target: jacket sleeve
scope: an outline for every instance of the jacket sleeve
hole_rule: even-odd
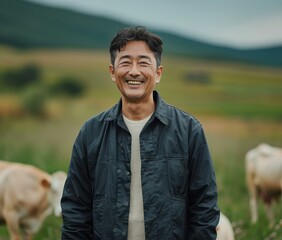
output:
[[[91,183],[89,175],[87,159],[87,152],[86,141],[83,132],[83,127],[77,137],[74,144],[72,154],[71,160],[61,202],[63,222],[62,229],[62,234],[61,239],[64,240],[88,240],[93,239],[93,227],[92,220],[93,222],[92,211],[92,196]]]
[[[217,236],[216,229],[219,219],[219,210],[217,204],[217,189],[215,175],[212,161],[203,130],[200,124],[199,124],[194,128],[190,145],[191,145],[190,151],[189,180],[189,202],[188,217],[189,221],[188,230],[188,240],[215,240]]]

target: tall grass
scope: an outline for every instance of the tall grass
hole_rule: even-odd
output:
[[[217,179],[219,195],[219,205],[221,209],[229,218],[234,226],[237,240],[282,239],[281,227],[269,228],[261,203],[260,205],[260,221],[255,225],[251,225],[250,221],[247,190],[245,180],[244,157],[247,151],[263,142],[282,147],[282,110],[281,106],[282,98],[282,70],[262,68],[253,66],[197,61],[169,56],[164,56],[164,75],[157,89],[166,101],[196,116],[202,123],[205,130],[210,149],[214,162]],[[20,52],[9,49],[0,48],[0,75],[7,67],[19,67],[30,62],[35,63],[42,67],[44,82],[51,83],[61,76],[67,75],[82,79],[88,86],[86,94],[82,97],[73,100],[69,99],[49,98],[47,104],[49,118],[43,120],[25,116],[16,119],[13,114],[9,115],[9,106],[13,109],[20,109],[20,98],[15,94],[0,91],[0,113],[4,108],[8,115],[0,119],[0,159],[26,163],[35,165],[51,173],[59,169],[67,171],[73,142],[80,127],[84,121],[97,113],[110,107],[119,99],[119,92],[111,81],[108,72],[109,58],[107,53],[100,52],[74,51],[32,51]],[[35,240],[50,239],[60,239],[61,219],[50,216],[45,222],[39,233],[35,236]],[[205,83],[198,84],[187,79],[188,72],[206,72],[211,80]],[[282,215],[281,201],[275,208],[277,227]],[[6,227],[2,226],[0,230],[1,239],[8,239]]]

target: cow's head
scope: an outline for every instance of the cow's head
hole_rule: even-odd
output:
[[[62,195],[65,182],[67,174],[66,173],[62,171],[59,171],[54,173],[50,176],[52,177],[51,182],[51,192],[52,190],[51,197],[51,202],[52,206],[55,216],[61,216],[62,211],[61,209],[61,205],[60,203]]]

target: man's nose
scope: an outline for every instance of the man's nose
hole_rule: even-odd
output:
[[[133,76],[137,76],[140,75],[140,72],[137,64],[134,63],[134,65],[133,63],[129,72],[129,74]]]

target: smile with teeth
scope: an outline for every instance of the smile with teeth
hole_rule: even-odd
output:
[[[130,85],[140,85],[144,82],[143,81],[131,80],[130,80],[125,81]]]

